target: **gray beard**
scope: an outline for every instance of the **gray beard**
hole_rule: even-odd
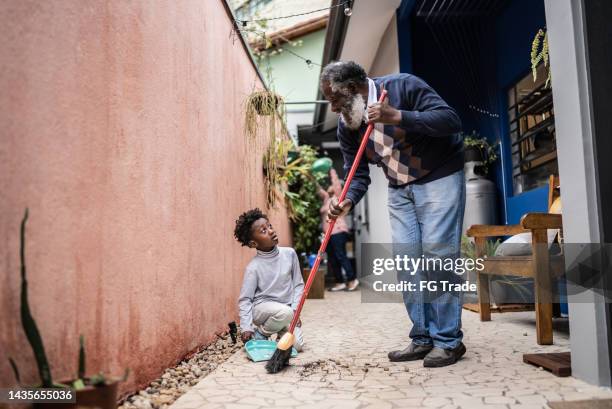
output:
[[[346,110],[342,110],[341,117],[344,123],[349,129],[354,130],[359,129],[364,119],[365,115],[365,106],[366,104],[363,95],[359,94],[355,94],[352,98]]]

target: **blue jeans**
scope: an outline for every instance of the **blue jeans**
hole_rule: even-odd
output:
[[[462,170],[447,176],[421,185],[413,184],[398,188],[389,188],[388,204],[394,249],[403,248],[402,254],[409,252],[411,257],[425,257],[455,258],[460,256],[461,233],[465,203],[465,187],[464,174]],[[423,292],[403,292],[404,303],[413,325],[409,335],[414,343],[420,345],[433,345],[445,349],[453,349],[459,345],[463,336],[461,329],[462,294],[446,292],[433,299],[425,299]],[[431,272],[419,270],[414,275],[398,272],[398,279],[416,283],[418,289],[420,280],[426,280]],[[453,282],[457,282],[457,275],[451,271],[438,271],[434,273],[438,279],[447,279]]]
[[[346,275],[346,281],[350,282],[356,278],[356,275],[352,266],[351,262],[347,256],[346,251],[346,245],[350,237],[348,233],[344,232],[333,234],[330,237],[329,244],[327,249],[328,257],[328,263],[335,275],[337,283],[343,283],[344,279],[342,273],[342,268],[344,268]]]

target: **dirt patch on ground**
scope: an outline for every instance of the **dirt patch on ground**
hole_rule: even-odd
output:
[[[368,374],[385,374],[390,376],[396,373],[401,372],[409,373],[408,377],[416,379],[418,378],[427,379],[431,376],[430,371],[424,368],[410,368],[406,365],[390,363],[391,362],[375,363],[366,363],[362,365],[356,365],[349,360],[335,359],[319,359],[319,360],[308,362],[296,368],[298,372],[300,380],[309,380],[316,378],[322,381],[326,381],[332,379],[355,378],[355,376],[365,379]]]
[[[299,368],[298,372],[301,379],[305,379],[315,375],[321,376],[332,375],[336,376],[340,379],[347,376],[365,376],[370,370],[379,371],[384,371],[390,368],[379,364],[371,364],[367,363],[363,365],[356,365],[348,361],[337,359],[320,359],[318,360],[306,363]]]

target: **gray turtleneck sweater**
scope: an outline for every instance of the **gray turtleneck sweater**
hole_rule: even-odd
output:
[[[290,307],[295,310],[303,293],[304,287],[298,256],[293,248],[276,246],[271,252],[265,252],[258,250],[256,255],[247,265],[239,298],[240,327],[242,331],[253,331],[253,307],[264,302],[272,301],[292,306]]]

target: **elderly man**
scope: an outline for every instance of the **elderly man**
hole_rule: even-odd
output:
[[[365,194],[370,183],[368,162],[381,167],[388,180],[388,205],[394,248],[410,248],[412,256],[458,257],[465,200],[465,187],[463,171],[464,158],[460,119],[454,110],[429,86],[421,79],[411,74],[397,74],[376,78],[368,78],[363,68],[354,62],[334,62],[324,67],[321,76],[321,85],[325,98],[330,102],[332,111],[340,114],[337,133],[346,173],[352,164],[368,122],[376,124],[345,200],[339,204],[337,199],[330,203],[328,216],[333,219],[348,213]],[[413,326],[410,332],[411,343],[406,349],[389,352],[390,361],[406,361],[423,359],[425,367],[439,367],[454,364],[466,351],[462,341],[461,321],[462,301],[461,294],[450,293],[438,294],[434,297],[404,292],[404,302]],[[405,278],[409,280],[419,279],[432,273],[420,271],[416,275]],[[387,92],[387,98],[381,103],[377,102],[383,87]],[[452,272],[446,272],[451,276],[457,276]],[[453,277],[445,277],[454,282]]]

